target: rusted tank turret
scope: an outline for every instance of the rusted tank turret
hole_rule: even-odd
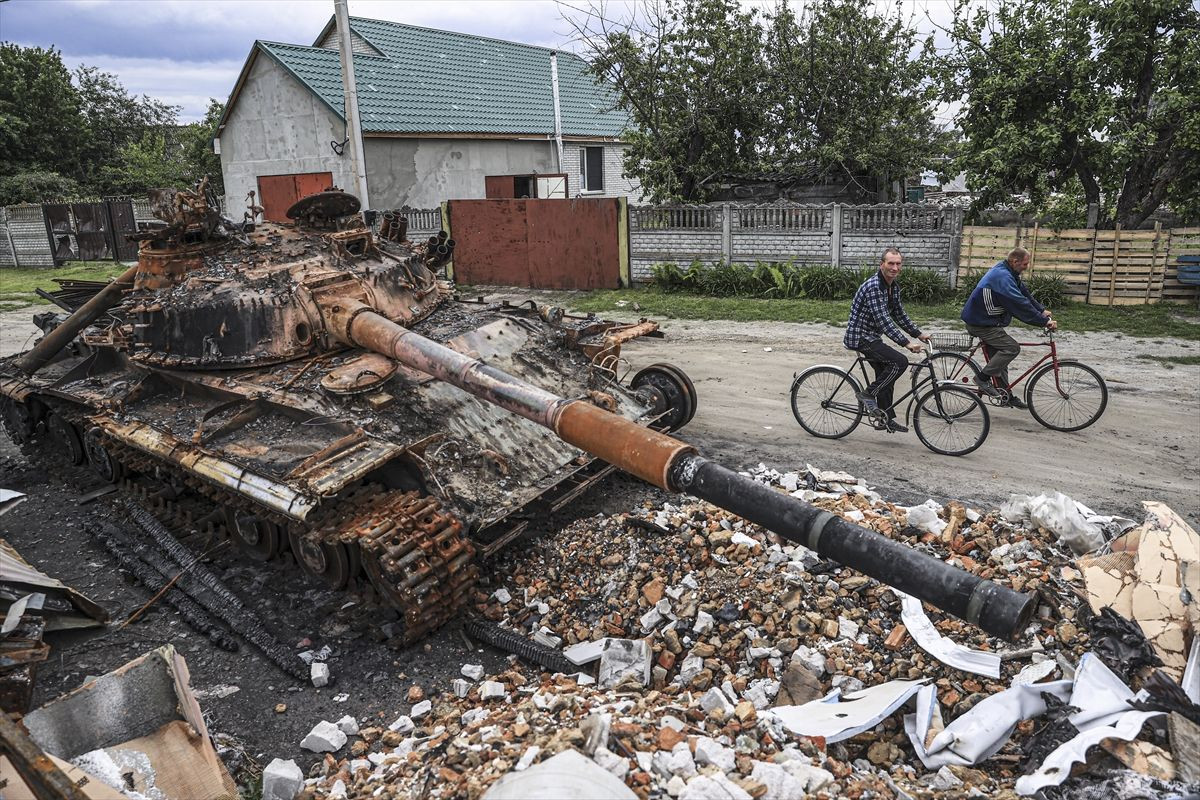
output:
[[[296,225],[236,225],[215,215],[200,192],[178,192],[159,199],[167,227],[144,234],[137,264],[60,322],[28,353],[0,362],[0,401],[5,429],[18,444],[46,439],[63,460],[90,464],[108,481],[134,474],[162,483],[165,494],[199,492],[224,509],[225,528],[250,557],[266,559],[290,550],[301,567],[337,588],[358,581],[402,612],[411,639],[449,620],[468,601],[479,559],[515,539],[532,519],[562,507],[616,466],[665,489],[697,495],[996,633],[1009,636],[1024,626],[1034,605],[1030,598],[963,572],[727,470],[669,435],[695,414],[695,390],[681,370],[659,363],[620,383],[622,342],[658,332],[652,321],[628,325],[566,315],[561,309],[460,302],[435,272],[454,250],[444,234],[415,245],[406,241],[403,216],[385,213],[378,236],[364,225],[353,196],[332,190],[301,200],[289,212]]]

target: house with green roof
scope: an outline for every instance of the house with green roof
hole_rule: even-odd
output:
[[[588,74],[586,62],[577,55],[536,46],[353,16],[349,24],[363,138],[370,205],[374,208],[432,207],[444,200],[462,198],[545,196],[640,196],[636,185],[622,175],[622,133],[629,122],[626,113],[616,109],[614,92]],[[268,219],[278,219],[293,200],[331,184],[353,191],[336,25],[332,18],[311,46],[255,41],[230,96],[216,138],[231,212],[253,190]],[[555,76],[562,145],[560,159],[555,120]]]

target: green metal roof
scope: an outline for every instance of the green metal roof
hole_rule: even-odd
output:
[[[378,20],[351,18],[351,29],[384,55],[353,54],[362,128],[366,133],[441,133],[550,134],[554,132],[553,100],[550,69],[551,49],[458,33],[434,30]],[[577,55],[558,51],[558,67],[563,135],[574,136],[618,137],[627,125],[627,114],[613,108],[615,96],[610,88],[597,83],[586,71],[587,63]],[[338,50],[259,41],[257,44],[344,119],[344,102]]]

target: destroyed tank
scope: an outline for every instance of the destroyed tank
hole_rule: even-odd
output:
[[[384,213],[378,232],[367,226],[354,196],[332,189],[300,200],[287,213],[295,224],[255,223],[255,206],[238,225],[222,218],[201,189],[155,193],[156,214],[167,224],[138,234],[139,262],[108,284],[68,287],[50,296],[70,313],[38,315],[45,335],[29,352],[0,361],[0,416],[9,437],[22,446],[76,465],[87,463],[109,483],[139,474],[167,497],[204,497],[248,559],[272,559],[290,551],[298,567],[335,587],[369,588],[403,618],[404,637],[412,641],[444,623],[469,604],[482,561],[617,467],[664,489],[698,496],[1004,637],[1023,629],[1034,607],[1033,598],[983,580],[722,467],[671,435],[696,413],[696,391],[681,369],[657,363],[631,375],[620,345],[636,337],[661,335],[653,321],[623,324],[567,314],[561,308],[461,300],[437,274],[454,250],[445,233],[416,244],[407,241],[403,215]]]

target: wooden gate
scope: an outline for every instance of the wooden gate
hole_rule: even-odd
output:
[[[455,280],[461,283],[556,289],[618,288],[621,282],[624,227],[621,223],[620,199],[612,198],[596,199],[519,199],[453,200],[449,202],[450,232],[456,243],[453,258]]]
[[[332,186],[332,173],[326,172],[297,174],[258,176],[259,203],[263,208],[263,218],[268,221],[286,223],[290,221],[285,212],[299,199],[325,190]]]

